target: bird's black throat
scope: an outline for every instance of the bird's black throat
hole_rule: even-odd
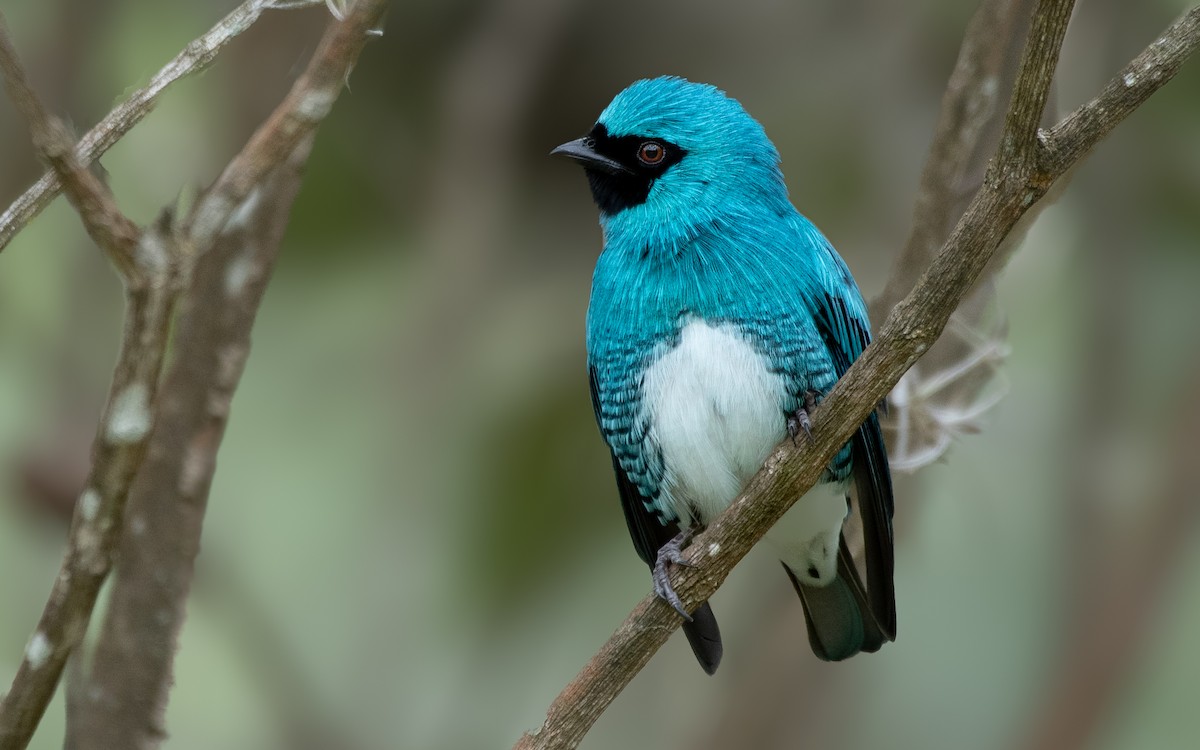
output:
[[[604,125],[597,123],[587,136],[595,153],[610,158],[628,168],[629,172],[613,173],[585,166],[585,171],[594,200],[601,212],[610,216],[645,202],[656,179],[685,156],[687,152],[674,144],[647,136],[631,135],[615,137],[610,135]],[[639,148],[648,140],[655,140],[665,148],[665,156],[656,165],[648,166],[638,159]]]

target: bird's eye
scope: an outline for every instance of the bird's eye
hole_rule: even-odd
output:
[[[654,166],[662,162],[666,155],[666,150],[662,144],[656,141],[650,140],[641,144],[637,153],[637,157],[642,164],[646,166]]]

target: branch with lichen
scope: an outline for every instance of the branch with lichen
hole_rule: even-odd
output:
[[[101,586],[111,568],[130,485],[144,457],[176,289],[175,264],[168,218],[143,232],[119,211],[109,188],[78,162],[62,121],[48,114],[31,88],[11,40],[5,21],[0,15],[0,63],[9,95],[26,121],[40,156],[55,171],[90,235],[109,256],[125,283],[127,310],[120,354],[92,450],[93,462],[72,522],[68,551],[12,685],[0,703],[0,748],[24,747],[51,699],[68,657],[82,639]]]
[[[76,748],[156,748],[165,735],[162,723],[172,679],[172,668],[199,546],[207,499],[233,397],[249,354],[251,329],[273,268],[315,130],[335,102],[385,3],[360,1],[328,29],[307,68],[283,100],[182,223],[197,246],[212,246],[199,260],[183,298],[173,358],[164,377],[163,406],[151,440],[157,448],[136,479],[129,502],[145,533],[125,536],[120,545],[121,566],[113,584],[110,602],[91,662],[68,721],[68,736]]]
[[[763,467],[729,508],[683,552],[692,567],[673,567],[670,581],[689,611],[712,596],[734,566],[793,503],[818,481],[826,465],[904,374],[938,339],[956,308],[987,267],[1018,222],[1068,171],[1126,116],[1175,75],[1200,42],[1200,7],[1188,11],[1111,81],[1094,99],[1048,131],[1039,128],[1074,0],[1038,0],[999,144],[979,192],[913,289],[891,310],[874,340],[812,414],[813,438],[794,446],[787,440],[775,449]],[[652,594],[646,597],[550,706],[543,727],[518,739],[516,750],[575,748],[593,724],[680,624],[679,615]]]
[[[215,455],[249,346],[248,334],[268,279],[314,131],[329,112],[366,41],[384,12],[384,0],[360,0],[333,20],[309,66],[282,103],[182,221],[166,210],[154,225],[141,229],[122,213],[108,187],[87,168],[88,155],[68,138],[63,123],[47,114],[30,86],[0,15],[0,64],[11,99],[27,121],[36,150],[54,174],[93,240],[105,251],[125,284],[127,303],[122,347],[92,452],[92,466],[76,509],[64,562],[10,689],[0,702],[0,750],[26,747],[56,689],[66,662],[81,642],[98,595],[120,546],[123,560],[128,553],[122,535],[125,508],[133,487],[145,487],[157,502],[203,503],[215,468]],[[172,550],[185,569],[184,585],[173,590],[178,617],[164,624],[157,609],[112,610],[123,626],[179,627],[200,526],[198,520],[187,532],[186,546]],[[237,33],[231,25],[195,41],[182,55],[194,69],[217,53],[212,40],[227,40]],[[165,659],[165,665],[150,664],[162,696],[155,705],[164,706],[174,648],[158,654],[142,647],[132,660]],[[163,374],[164,356],[175,303],[182,292],[184,314],[171,367]],[[234,13],[246,25],[273,2],[247,2]],[[171,493],[146,477],[165,463],[175,470],[168,475]],[[150,747],[162,739],[160,731],[152,737],[97,746]],[[101,135],[115,139],[133,124],[119,117],[121,124],[107,127]],[[0,236],[16,231],[28,218],[9,220],[6,215]],[[161,73],[153,84],[159,94],[176,73]],[[138,726],[157,726],[158,713],[147,710]],[[204,421],[193,426],[178,415],[198,410]],[[148,113],[152,99],[134,110],[137,117]],[[181,446],[167,438],[189,437]]]

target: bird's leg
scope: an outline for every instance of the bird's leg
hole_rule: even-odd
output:
[[[812,439],[810,412],[816,407],[818,392],[809,388],[802,395],[802,403],[793,414],[787,418],[787,431],[794,445],[801,429],[808,438]]]
[[[690,527],[681,531],[658,550],[656,561],[652,569],[653,588],[656,595],[671,605],[686,621],[691,622],[692,618],[685,610],[681,601],[671,585],[668,573],[668,565],[672,563],[685,567],[693,567],[693,564],[683,557],[682,550],[692,538],[693,531]]]

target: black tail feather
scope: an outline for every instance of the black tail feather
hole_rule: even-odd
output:
[[[719,628],[715,617],[709,604],[705,602],[692,613],[692,621],[683,623],[682,628],[697,660],[704,671],[710,675],[714,674],[721,661],[723,649]]]

